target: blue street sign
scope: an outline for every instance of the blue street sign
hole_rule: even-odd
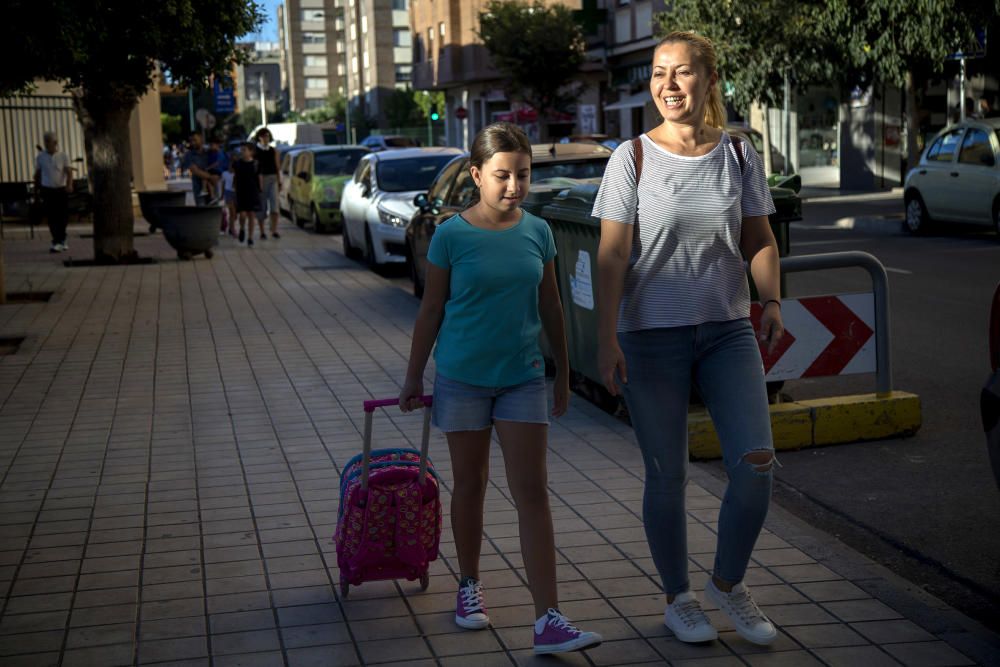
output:
[[[975,30],[976,44],[974,48],[966,52],[959,51],[946,56],[946,60],[976,59],[985,57],[987,41],[986,32],[986,27]]]
[[[218,79],[214,81],[213,87],[215,112],[218,114],[228,114],[235,112],[235,90],[231,87],[224,87]]]

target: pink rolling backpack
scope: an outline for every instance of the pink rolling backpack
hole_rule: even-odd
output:
[[[397,405],[398,399],[365,400],[364,449],[347,463],[342,473],[340,487],[340,503],[335,538],[342,597],[347,598],[350,585],[359,585],[363,582],[404,578],[411,581],[419,579],[423,591],[429,584],[429,563],[437,558],[442,524],[442,514],[437,475],[428,457],[431,397],[425,395],[422,399],[425,406],[421,451],[408,448],[371,449],[373,412],[376,408]]]

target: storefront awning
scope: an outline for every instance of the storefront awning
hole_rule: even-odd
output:
[[[640,107],[644,107],[646,103],[650,101],[650,94],[646,91],[644,91],[623,97],[619,101],[604,107],[604,111],[610,111],[635,108]]]

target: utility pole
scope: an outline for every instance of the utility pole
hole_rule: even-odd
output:
[[[195,122],[195,118],[193,96],[193,89],[189,84],[188,89],[188,95],[189,117],[189,131],[194,132],[196,126]]]
[[[966,106],[965,102],[966,96],[966,85],[967,81],[966,68],[966,58],[963,54],[960,60],[960,98],[959,102],[960,112],[960,121],[966,121]]]
[[[792,144],[790,135],[791,129],[790,94],[790,84],[788,70],[786,67],[784,74],[783,89],[783,147],[784,157],[783,174],[787,176],[791,173],[791,148]]]
[[[261,123],[263,126],[267,126],[267,116],[265,92],[265,76],[263,71],[258,73],[258,81],[260,93]]]

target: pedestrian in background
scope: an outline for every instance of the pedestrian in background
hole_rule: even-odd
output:
[[[43,138],[44,150],[40,151],[36,157],[36,166],[34,176],[35,191],[40,194],[51,236],[50,252],[56,253],[68,250],[66,227],[68,223],[68,198],[73,186],[72,170],[69,159],[66,154],[58,150],[58,138],[54,132],[44,132]]]
[[[255,146],[248,142],[241,146],[241,159],[234,164],[235,206],[239,221],[238,240],[242,243],[245,239],[248,247],[253,247],[254,243],[253,239],[254,225],[260,206],[260,195],[263,185],[263,180],[259,170],[259,166],[255,158]]]
[[[261,206],[259,213],[260,231],[260,238],[265,241],[267,237],[264,224],[265,219],[269,217],[271,235],[275,238],[281,238],[278,229],[278,193],[281,185],[280,176],[280,155],[278,150],[270,145],[273,140],[273,136],[267,128],[261,128],[256,135],[256,157],[263,180]]]
[[[433,424],[446,433],[454,475],[451,514],[460,572],[454,622],[465,629],[485,629],[489,623],[479,568],[491,435],[495,427],[502,448],[510,491],[517,510],[523,559],[535,610],[534,652],[553,653],[586,649],[601,643],[599,634],[579,631],[558,609],[553,528],[547,492],[546,460],[548,417],[545,370],[537,339],[543,326],[557,362],[552,416],[559,416],[566,412],[569,397],[568,360],[563,318],[554,270],[555,242],[546,222],[520,209],[530,183],[531,147],[523,131],[508,123],[496,123],[479,132],[471,146],[471,175],[479,189],[479,202],[437,227],[428,252],[427,282],[415,326],[407,374],[400,396],[400,407],[405,412],[420,406],[426,362],[436,339]]]
[[[209,168],[216,160],[215,154],[205,147],[201,132],[193,131],[189,138],[189,149],[186,153],[182,162],[182,167],[191,174],[192,192],[195,204],[201,206],[206,205],[210,198],[210,193],[215,184],[221,179],[221,175],[210,173]]]
[[[724,130],[726,115],[719,89],[716,50],[709,40],[690,32],[674,32],[662,39],[654,51],[649,89],[663,122],[634,142],[624,142],[611,156],[592,213],[602,221],[599,251],[599,368],[604,384],[612,394],[623,392],[646,468],[642,515],[650,550],[666,594],[665,625],[683,642],[704,642],[718,637],[689,584],[685,503],[688,405],[693,382],[709,411],[719,437],[729,482],[718,519],[718,540],[713,572],[704,592],[746,640],[763,645],[773,642],[778,632],[756,603],[742,580],[768,510],[775,460],[761,353],[750,320],[750,299],[743,258],[747,259],[763,305],[761,334],[771,350],[783,333],[780,305],[778,250],[766,216],[775,212],[760,156],[745,141],[735,142]]]
[[[232,236],[237,236],[236,192],[235,187],[235,173],[236,161],[230,161],[228,169],[223,173],[222,178],[224,205],[224,213],[223,232],[227,232]]]
[[[222,177],[229,169],[229,159],[222,147],[222,141],[217,136],[213,136],[208,149],[211,156],[207,170],[211,175],[220,177],[210,187],[209,198],[211,203],[223,200],[224,186]]]

